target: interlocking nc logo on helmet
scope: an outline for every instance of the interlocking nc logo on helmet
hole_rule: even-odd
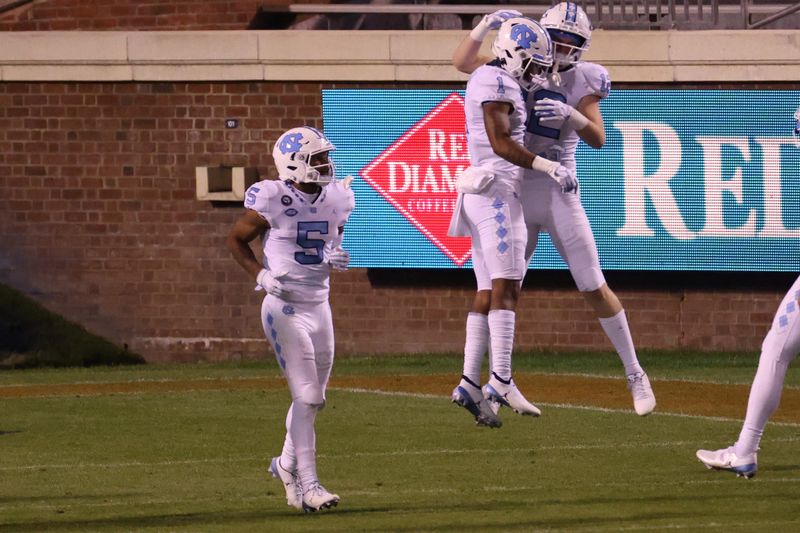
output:
[[[282,154],[285,154],[299,151],[301,147],[300,141],[303,137],[301,133],[295,133],[291,134],[287,134],[280,140],[279,145],[279,149]]]
[[[537,42],[538,38],[535,32],[525,25],[519,24],[512,27],[510,34],[511,39],[515,41],[518,45],[524,49],[529,49],[533,44]]]

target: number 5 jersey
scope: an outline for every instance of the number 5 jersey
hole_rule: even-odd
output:
[[[318,194],[311,195],[300,192],[287,182],[281,181],[264,180],[253,185],[246,192],[244,206],[257,212],[271,226],[262,237],[264,258],[264,266],[274,274],[288,272],[283,284],[291,293],[287,300],[295,302],[319,303],[328,300],[330,267],[326,259],[327,254],[340,242],[339,228],[344,226],[354,207],[354,195],[352,190],[341,182],[334,181],[324,186]]]

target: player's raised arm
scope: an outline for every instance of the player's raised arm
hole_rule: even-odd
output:
[[[452,59],[453,66],[458,70],[467,74],[471,74],[475,69],[491,60],[491,57],[479,55],[479,50],[484,39],[490,30],[499,28],[503,21],[516,17],[522,16],[520,12],[513,10],[499,10],[484,16],[476,26],[462,41],[454,52]]]

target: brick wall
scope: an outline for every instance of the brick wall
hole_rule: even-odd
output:
[[[138,1],[124,0],[36,0],[31,3],[4,14],[0,14],[0,31],[97,30],[245,30],[260,6],[305,2],[289,0],[144,0]]]
[[[251,282],[230,258],[223,243],[228,228],[241,211],[237,203],[224,208],[194,199],[194,167],[220,164],[258,167],[264,176],[271,175],[271,143],[280,132],[305,122],[321,127],[320,83],[0,83],[0,281],[22,290],[50,308],[119,343],[126,343],[153,361],[252,358],[268,353],[259,322],[259,299]],[[405,272],[401,277],[390,272],[359,270],[334,274],[332,296],[339,351],[350,353],[461,350],[465,314],[473,293],[470,273]],[[757,350],[775,308],[793,278],[780,275],[754,288],[746,276],[726,286],[685,283],[681,276],[647,278],[632,284],[626,275],[608,274],[630,317],[635,341],[640,347]],[[518,330],[518,347],[609,348],[598,324],[565,273],[534,273],[522,299]],[[224,118],[240,118],[239,129],[225,130]]]

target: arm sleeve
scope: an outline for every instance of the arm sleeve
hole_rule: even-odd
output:
[[[495,68],[479,68],[473,75],[469,82],[469,89],[472,101],[481,104],[488,102],[506,102],[515,106],[519,105],[521,98],[521,92],[518,83],[507,73],[501,69]]]
[[[611,86],[611,81],[608,71],[600,65],[592,63],[585,63],[584,74],[588,90],[588,94],[592,94],[602,99],[606,98],[609,94]]]
[[[269,200],[273,192],[272,184],[266,181],[261,181],[250,186],[245,193],[244,207],[252,210],[256,212],[272,226],[273,223],[269,208],[270,204]]]

